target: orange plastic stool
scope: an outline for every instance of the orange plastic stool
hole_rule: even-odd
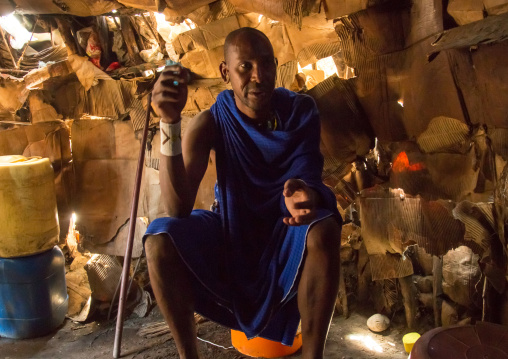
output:
[[[278,342],[258,337],[248,340],[245,334],[241,331],[231,330],[231,337],[232,345],[241,353],[249,356],[267,358],[273,358],[287,356],[296,352],[302,345],[302,337],[300,332],[296,335],[292,346],[286,346]]]

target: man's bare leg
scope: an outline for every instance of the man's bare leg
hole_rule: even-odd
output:
[[[170,329],[176,344],[181,359],[195,359],[199,358],[197,349],[196,328],[194,317],[194,299],[190,279],[191,274],[181,259],[174,246],[173,242],[165,235],[148,236],[145,242],[145,247],[151,284],[153,290],[160,309]]]
[[[307,250],[300,281],[298,288],[298,305],[302,322],[302,337],[303,341],[302,352],[302,359],[319,359],[323,358],[325,343],[334,309],[334,306],[338,292],[340,270],[340,237],[341,229],[334,218],[327,218],[317,223],[310,229],[307,239]]]

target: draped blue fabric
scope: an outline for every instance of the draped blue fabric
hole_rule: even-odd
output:
[[[272,105],[278,119],[278,127],[276,131],[260,130],[240,112],[235,104],[233,90],[222,91],[211,109],[217,128],[216,162],[218,179],[216,188],[232,269],[232,287],[234,312],[241,328],[249,337],[258,335],[267,324],[273,311],[282,307],[294,292],[294,284],[303,256],[308,226],[290,227],[283,224],[282,218],[289,215],[284,203],[283,191],[284,183],[291,178],[301,179],[320,194],[325,211],[320,212],[321,217],[330,214],[338,215],[335,196],[321,181],[323,159],[319,149],[320,137],[320,123],[316,105],[310,96],[298,94],[279,87],[272,96]]]
[[[217,175],[216,196],[219,203],[218,213],[199,210],[194,210],[189,218],[160,218],[151,223],[146,234],[168,233],[186,264],[199,281],[195,284],[197,312],[226,326],[242,331],[250,338],[257,336],[279,341],[287,345],[292,344],[300,320],[296,297],[296,285],[304,254],[308,230],[316,221],[335,215],[340,222],[334,195],[321,181],[323,158],[319,151],[320,133],[320,123],[316,105],[311,97],[279,88],[273,93],[272,106],[278,119],[277,131],[259,129],[240,113],[236,107],[233,91],[227,90],[222,92],[210,110],[215,121],[216,133],[215,143]],[[295,226],[286,226],[281,219],[289,215],[282,194],[285,181],[292,178],[301,179],[320,194],[322,202],[316,219],[311,225]]]

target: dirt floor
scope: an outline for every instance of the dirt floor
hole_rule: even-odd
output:
[[[0,358],[70,358],[83,359],[112,358],[115,327],[115,321],[105,322],[75,323],[67,319],[58,331],[43,337],[25,340],[16,340],[0,338]],[[335,316],[332,322],[325,350],[325,359],[351,359],[382,358],[407,359],[402,342],[402,336],[409,331],[405,328],[403,316],[397,314],[392,320],[392,325],[385,333],[377,334],[370,331],[366,325],[367,318],[374,313],[368,309],[354,311],[347,320],[342,316]],[[121,358],[133,359],[164,358],[177,359],[178,357],[174,342],[170,334],[157,335],[151,338],[139,335],[140,328],[146,330],[163,320],[156,306],[146,318],[137,318],[134,314],[126,320],[124,325]],[[198,337],[203,340],[198,342],[204,359],[239,359],[248,357],[238,352],[231,345],[230,330],[209,321],[198,323]],[[299,351],[285,358],[297,359],[301,357]]]

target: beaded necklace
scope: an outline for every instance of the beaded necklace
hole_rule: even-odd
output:
[[[258,123],[257,126],[260,129],[262,129],[270,131],[275,131],[277,128],[278,124],[277,117],[278,117],[276,112],[271,112],[271,118],[268,120],[264,122]]]

